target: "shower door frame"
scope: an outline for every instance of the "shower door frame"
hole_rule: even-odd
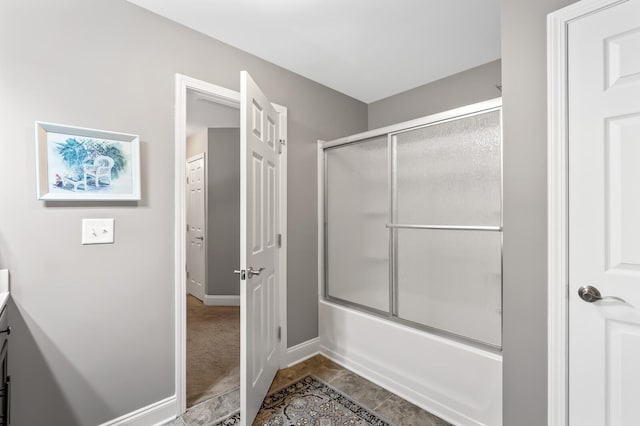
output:
[[[502,306],[502,286],[503,244],[502,240],[503,224],[503,145],[502,122],[502,97],[489,100],[399,123],[329,141],[317,140],[318,180],[318,288],[320,300],[358,310],[404,325],[497,353],[501,353],[502,347],[434,327],[397,317],[398,284],[396,267],[397,259],[397,232],[393,231],[398,228],[443,229],[492,231],[501,232],[500,253],[501,275],[501,308]],[[393,179],[394,170],[393,157],[393,139],[396,135],[413,130],[490,112],[500,110],[500,226],[406,226],[394,223],[396,213],[393,208],[398,206],[393,198],[397,193]],[[361,304],[331,296],[328,291],[328,237],[327,218],[328,214],[326,201],[328,194],[326,181],[327,177],[326,151],[332,148],[358,143],[364,143],[368,140],[387,135],[388,153],[387,183],[389,202],[389,222],[387,226],[389,234],[389,311],[383,311]],[[503,326],[501,322],[501,336]]]

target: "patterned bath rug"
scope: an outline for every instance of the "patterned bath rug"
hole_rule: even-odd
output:
[[[307,376],[278,391],[267,395],[257,416],[254,426],[394,426],[393,424],[355,402],[331,386],[312,376]]]

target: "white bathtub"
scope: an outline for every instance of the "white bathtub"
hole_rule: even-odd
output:
[[[321,351],[327,357],[428,411],[456,425],[479,425],[498,426],[502,424],[502,355],[445,338],[322,300],[319,307],[319,332]]]

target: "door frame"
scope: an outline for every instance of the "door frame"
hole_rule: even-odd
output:
[[[189,90],[201,93],[218,103],[240,109],[240,92],[232,90],[181,74],[175,74],[175,129],[174,210],[174,263],[175,313],[174,317],[175,331],[175,387],[178,416],[186,411],[186,248],[184,243],[186,239],[186,140],[187,94]],[[282,152],[279,156],[280,160],[280,173],[279,188],[280,192],[279,209],[279,226],[281,237],[281,254],[279,258],[279,317],[281,330],[280,359],[286,361],[287,345],[287,181],[287,108],[277,104],[273,104],[280,117],[280,138],[282,142]]]
[[[569,246],[568,233],[569,229],[568,216],[568,80],[567,58],[568,52],[568,23],[578,18],[627,1],[628,0],[583,0],[549,14],[547,18],[547,145],[547,209],[548,221],[547,228],[548,244],[547,249],[548,273],[547,294],[548,320],[547,336],[548,350],[547,384],[548,402],[548,425],[553,426],[568,425],[569,379],[568,339],[569,335],[568,302],[568,256]]]
[[[208,237],[208,167],[207,163],[208,159],[206,147],[205,146],[205,151],[201,153],[186,158],[185,167],[185,176],[188,171],[187,166],[188,163],[199,159],[203,159],[204,167],[204,180],[203,184],[204,192],[204,228],[205,240],[206,244],[204,244],[205,260],[203,267],[204,271],[203,290],[204,292],[202,301],[204,302],[206,295],[206,290],[208,282],[208,264],[206,260],[208,257],[208,241],[206,237]],[[186,228],[188,215],[186,209],[186,197],[185,199],[185,230]],[[188,258],[185,257],[185,266],[187,269],[188,265]],[[185,197],[186,195],[188,185],[185,181]],[[185,251],[185,255],[187,257],[188,251]],[[185,232],[185,242],[187,240]],[[187,282],[187,292],[188,290],[188,280]]]

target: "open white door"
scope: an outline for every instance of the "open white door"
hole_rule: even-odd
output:
[[[569,421],[570,426],[611,425],[640,425],[640,271],[640,0],[629,0],[573,20],[568,24],[569,210]]]
[[[279,171],[279,115],[247,72],[243,70],[241,77],[241,228],[240,236],[241,312],[241,425],[250,426],[256,415],[280,365],[279,353],[278,262],[279,251],[277,237],[278,233]]]
[[[188,227],[187,236],[187,288],[188,292],[200,300],[204,300],[205,293],[206,269],[206,256],[205,235],[206,231],[205,220],[205,195],[206,191],[205,176],[205,158],[203,153],[187,159],[187,223]]]

